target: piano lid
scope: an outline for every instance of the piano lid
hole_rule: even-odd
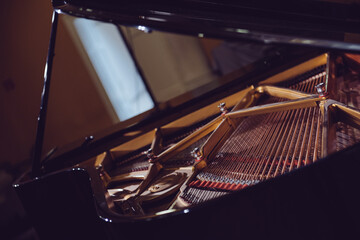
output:
[[[264,0],[248,1],[190,0],[180,0],[172,2],[135,0],[131,1],[107,0],[52,0],[53,6],[59,12],[81,17],[135,26],[145,26],[152,29],[212,37],[239,39],[245,39],[269,43],[293,44],[298,45],[313,46],[328,49],[338,49],[350,51],[360,51],[360,1],[356,0],[341,1],[337,0],[310,0],[290,1],[278,0],[268,1]]]

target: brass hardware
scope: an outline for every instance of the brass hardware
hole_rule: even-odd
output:
[[[218,107],[222,113],[222,114],[226,114],[228,111],[227,107],[226,109],[226,104],[227,103],[223,102],[219,104]]]
[[[192,150],[191,154],[195,159],[195,161],[200,161],[202,158],[202,154],[199,148],[196,148]]]
[[[326,90],[325,84],[323,83],[321,83],[315,86],[316,90],[319,95],[319,97],[327,97],[328,95],[327,91]]]
[[[147,157],[149,162],[152,163],[154,163],[156,161],[157,157],[154,153],[152,148],[151,148],[149,149],[145,152],[145,153]]]
[[[322,98],[310,97],[306,98],[302,98],[300,99],[283,102],[278,103],[268,104],[261,106],[257,106],[233,112],[228,113],[225,115],[231,118],[236,118],[249,116],[262,114],[275,112],[302,108],[309,107],[313,107],[317,106],[317,102],[318,102],[322,100]]]

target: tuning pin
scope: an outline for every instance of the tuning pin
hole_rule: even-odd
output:
[[[156,157],[156,156],[153,152],[152,148],[151,148],[149,149],[145,152],[145,153],[147,157],[149,162],[152,163],[155,161]]]
[[[325,84],[323,83],[321,83],[315,86],[316,90],[320,97],[325,97],[329,94],[326,92]]]
[[[200,161],[202,157],[202,156],[201,152],[199,148],[194,148],[191,152],[191,156],[195,158],[195,161]]]
[[[222,114],[226,114],[228,111],[226,107],[226,104],[227,103],[223,102],[218,105],[218,106],[220,110],[222,113]]]

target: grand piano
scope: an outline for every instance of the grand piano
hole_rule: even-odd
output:
[[[53,0],[53,19],[32,169],[25,173],[13,185],[41,239],[241,239],[327,239],[360,238],[359,205],[360,129],[360,4],[356,1],[319,0],[283,1],[247,1],[187,0],[168,2],[159,1],[83,0]],[[161,101],[154,96],[151,84],[145,80],[144,84],[154,104],[152,108],[115,126],[112,130],[89,136],[72,146],[44,154],[42,149],[58,19],[62,14],[116,24],[138,70],[142,72],[142,61],[138,57],[127,33],[139,29],[143,35],[166,34],[177,34],[189,36],[202,46],[212,46],[209,59],[214,81],[202,83],[178,96]]]

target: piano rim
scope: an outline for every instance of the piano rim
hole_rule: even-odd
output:
[[[107,208],[101,207],[101,203],[97,202],[95,196],[93,200],[94,204],[94,209],[101,220],[107,223],[131,223],[155,221],[161,219],[172,218],[183,214],[188,216],[206,211],[213,208],[216,208],[224,202],[231,201],[237,198],[246,197],[251,194],[260,190],[263,191],[267,189],[271,189],[284,182],[285,181],[296,181],[296,178],[303,179],[306,174],[313,172],[320,168],[332,168],[335,163],[342,161],[348,161],[346,162],[356,161],[356,159],[342,158],[343,155],[360,156],[353,153],[354,152],[360,155],[360,143],[356,143],[356,144],[329,155],[313,163],[278,176],[274,178],[271,178],[241,190],[203,202],[203,203],[190,206],[184,209],[178,209],[174,211],[166,211],[158,212],[161,214],[152,214],[140,216],[126,216],[113,212]],[[31,184],[35,184],[38,182],[46,181],[47,178],[56,177],[60,177],[70,172],[76,174],[79,172],[86,175],[88,179],[89,185],[91,185],[91,176],[85,168],[77,167],[72,167],[47,174],[34,179],[23,180],[26,173],[13,183],[13,188],[21,190],[25,186]],[[91,193],[94,197],[94,191]]]

